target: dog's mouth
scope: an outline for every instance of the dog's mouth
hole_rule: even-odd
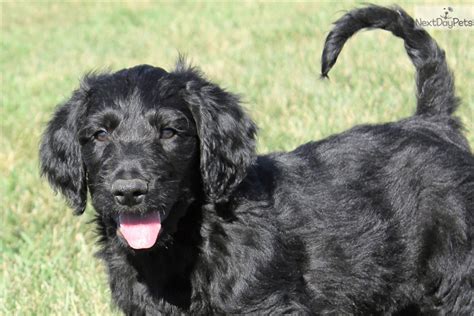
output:
[[[145,214],[120,214],[118,218],[118,223],[119,225],[118,230],[131,248],[136,249],[148,249],[154,246],[158,238],[159,233],[161,229],[161,218],[159,212],[155,211],[156,212],[149,212]]]

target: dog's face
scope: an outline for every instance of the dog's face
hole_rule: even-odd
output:
[[[255,126],[240,108],[237,98],[203,79],[197,71],[182,67],[171,73],[149,66],[140,66],[111,74],[87,76],[69,101],[59,107],[44,136],[41,148],[42,171],[54,187],[64,194],[78,214],[84,211],[88,188],[92,198],[92,203],[107,228],[107,235],[134,249],[147,249],[153,247],[163,235],[172,234],[178,222],[192,202],[198,199],[208,203],[217,203],[224,200],[243,178],[254,156],[254,142]]]
[[[136,86],[112,80],[91,93],[89,97],[89,111],[78,133],[84,165],[88,172],[88,183],[94,208],[104,217],[114,220],[117,225],[117,233],[134,249],[144,249],[152,247],[162,229],[162,225],[174,207],[178,208],[178,201],[189,200],[198,192],[191,192],[199,181],[199,156],[197,130],[191,113],[185,101],[173,90],[161,94]],[[174,208],[173,213],[182,211]],[[155,91],[160,90],[159,83]],[[117,92],[110,94],[115,88]]]

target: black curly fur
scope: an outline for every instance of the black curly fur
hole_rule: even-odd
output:
[[[407,51],[417,70],[418,104],[416,114],[399,122],[358,126],[344,133],[303,145],[291,152],[257,156],[255,152],[256,126],[241,108],[237,97],[205,79],[200,72],[180,62],[175,70],[169,73],[159,68],[143,65],[113,73],[89,74],[68,102],[59,106],[44,134],[40,152],[42,173],[66,198],[78,214],[84,211],[88,188],[97,214],[96,220],[101,248],[99,256],[106,263],[113,300],[128,315],[186,314],[197,315],[224,314],[313,314],[402,315],[415,314],[468,315],[473,313],[473,264],[472,235],[474,204],[474,158],[453,114],[458,102],[454,92],[454,80],[446,65],[444,53],[424,30],[418,28],[403,10],[371,6],[350,12],[337,21],[326,42],[322,60],[322,75],[327,76],[346,40],[361,28],[384,28],[404,39]],[[162,217],[162,228],[157,243],[149,250],[133,250],[117,232],[117,216],[122,213],[144,213],[158,210]],[[147,181],[148,191],[145,201],[133,207],[118,205],[111,192],[111,182],[126,177]],[[165,127],[173,127],[177,134],[168,139],[160,136]],[[108,129],[108,137],[99,141],[93,137],[100,128]]]
[[[323,77],[327,77],[328,73],[335,63],[339,54],[347,40],[355,33],[361,29],[368,28],[378,28],[390,31],[396,36],[404,40],[405,48],[417,71],[417,115],[428,115],[453,114],[459,102],[454,93],[454,80],[447,66],[444,52],[423,28],[417,26],[412,18],[402,9],[398,7],[391,9],[373,5],[368,7],[352,10],[335,22],[334,27],[327,37],[322,56],[322,65],[321,72]]]

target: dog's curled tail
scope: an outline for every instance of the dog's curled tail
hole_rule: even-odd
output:
[[[454,112],[459,102],[458,98],[455,96],[454,79],[447,65],[444,52],[424,29],[416,25],[414,20],[403,10],[399,7],[389,8],[372,5],[350,11],[334,23],[334,27],[327,37],[322,55],[322,67],[321,71],[322,77],[327,77],[328,73],[335,63],[346,41],[356,32],[365,28],[378,28],[390,31],[396,36],[404,40],[405,48],[416,69],[417,101],[416,115],[449,115]]]

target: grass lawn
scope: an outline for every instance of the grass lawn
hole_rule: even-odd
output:
[[[111,307],[105,271],[93,254],[96,250],[90,206],[83,217],[74,217],[61,198],[54,195],[44,179],[40,179],[38,169],[38,145],[41,134],[55,106],[69,96],[83,74],[90,70],[117,69],[145,63],[171,69],[179,52],[184,53],[214,81],[244,97],[247,109],[260,128],[258,149],[261,153],[295,148],[299,144],[340,132],[356,124],[386,122],[409,116],[415,109],[414,69],[405,53],[402,41],[383,31],[362,32],[347,44],[330,76],[330,82],[319,80],[319,59],[324,41],[333,21],[357,3],[340,2],[318,3],[271,3],[249,4],[216,3],[212,4],[156,3],[151,2],[94,4],[48,2],[0,3],[1,14],[0,53],[1,84],[0,185],[1,226],[0,233],[1,270],[0,315],[101,315],[118,314]],[[473,31],[452,31],[436,30],[430,32],[447,53],[448,61],[456,76],[457,91],[464,101],[458,113],[464,123],[470,144],[474,145],[473,123],[474,101],[473,89],[474,67]],[[413,13],[414,3],[401,4],[409,13]]]

